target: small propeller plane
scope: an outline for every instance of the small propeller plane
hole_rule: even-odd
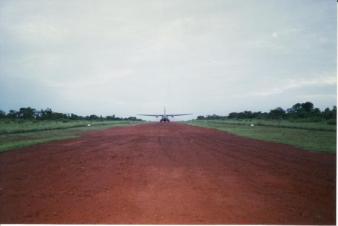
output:
[[[146,116],[150,116],[157,117],[155,118],[161,117],[160,121],[161,123],[164,122],[170,122],[169,117],[181,116],[188,115],[192,115],[190,114],[167,114],[166,112],[166,108],[164,108],[164,113],[162,114],[140,114],[138,115]]]

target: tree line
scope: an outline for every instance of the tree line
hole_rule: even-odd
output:
[[[135,117],[127,117],[125,118],[121,117],[117,117],[114,115],[106,116],[104,117],[93,114],[86,116],[82,116],[72,113],[67,113],[69,114],[63,113],[55,112],[50,108],[43,109],[39,110],[29,107],[23,107],[18,110],[10,110],[10,111],[6,113],[5,111],[0,110],[0,119],[21,120],[19,119],[28,120],[107,120],[114,121],[127,120],[140,121],[142,120]]]
[[[319,108],[315,108],[313,103],[309,102],[302,103],[295,103],[292,107],[285,110],[280,107],[273,109],[268,112],[260,112],[262,111],[254,112],[250,111],[236,112],[232,112],[228,114],[228,116],[211,115],[205,116],[198,116],[197,118],[198,120],[207,119],[212,119],[210,120],[219,119],[221,120],[226,119],[280,119],[278,120],[285,119],[289,119],[313,121],[330,120],[331,123],[336,123],[336,106],[334,106],[330,109],[331,108],[325,108],[322,112]]]

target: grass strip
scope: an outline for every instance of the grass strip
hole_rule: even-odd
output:
[[[6,133],[0,134],[0,153],[24,147],[32,146],[32,145],[50,142],[59,140],[72,139],[79,137],[84,132],[101,130],[116,127],[135,125],[142,122],[135,122],[131,121],[127,122],[122,120],[121,122],[94,124],[90,127],[86,126],[73,126],[55,129],[55,128],[35,130],[31,131]]]
[[[134,123],[135,122],[127,121],[86,121],[82,120],[80,121],[71,122],[53,121],[44,121],[34,122],[30,121],[20,122],[15,121],[5,122],[1,122],[0,120],[0,134],[22,133],[31,132],[54,130],[71,128],[84,127],[88,127],[88,123],[89,124],[93,127],[101,125],[113,125],[118,124],[118,125]]]
[[[28,147],[33,145],[45,143],[53,141],[63,140],[76,138],[80,136],[72,135],[74,136],[68,135],[70,136],[62,136],[58,137],[44,138],[32,140],[24,140],[20,141],[10,142],[0,145],[0,153],[3,152],[7,151],[24,147]]]
[[[329,125],[325,122],[310,122],[306,123],[302,122],[292,122],[285,120],[277,121],[279,120],[192,120],[192,122],[195,122],[201,124],[205,123],[212,124],[219,124],[240,125],[249,125],[253,124],[256,126],[264,126],[271,127],[297,129],[311,130],[326,131],[330,131],[335,132],[336,130],[336,126],[334,125]]]
[[[188,124],[201,127],[212,128],[231,133],[237,135],[254,139],[278,143],[288,144],[296,147],[302,149],[310,151],[332,153],[336,153],[336,131],[325,131],[318,129],[305,129],[281,127],[271,126],[262,126],[258,125],[252,126],[243,124],[213,123],[205,120],[202,122],[195,120],[188,123]]]

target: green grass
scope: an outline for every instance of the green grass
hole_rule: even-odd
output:
[[[41,121],[37,122],[25,121],[21,122],[13,121],[3,122],[5,121],[0,121],[0,152],[7,151],[36,144],[44,143],[52,141],[68,139],[72,139],[78,137],[83,133],[88,131],[105,129],[117,126],[124,126],[133,125],[141,122],[127,121],[88,121],[82,120],[80,121],[61,122],[59,121]],[[92,126],[88,127],[89,122]]]
[[[85,127],[87,127],[88,124],[92,124],[96,126],[120,124],[127,124],[131,122],[127,121],[92,121],[88,120],[64,121],[51,120],[41,121],[20,120],[16,121],[10,120],[0,120],[0,134],[13,133],[17,133],[30,132],[50,130],[70,128]]]
[[[332,125],[329,125],[324,122],[292,122],[284,120],[280,121],[268,120],[195,120],[188,122],[188,124],[202,127],[213,128],[234,134],[254,139],[274,142],[279,143],[288,144],[305,150],[321,152],[336,153],[336,127]],[[250,124],[254,124],[253,128]]]
[[[288,128],[309,129],[327,131],[336,131],[336,125],[331,125],[326,122],[327,121],[313,122],[296,121],[282,120],[278,120],[256,119],[246,119],[238,120],[232,119],[228,119],[226,120],[197,120],[195,121],[200,123],[204,122],[208,122],[208,124],[221,124],[248,125],[253,124],[257,126],[279,127]]]

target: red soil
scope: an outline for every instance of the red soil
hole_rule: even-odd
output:
[[[0,154],[0,223],[82,223],[127,224],[132,223],[145,224],[191,224],[335,224],[335,185],[336,159],[335,155],[308,152],[285,145],[252,140],[213,130],[172,123],[166,124],[153,123],[89,133],[76,140],[55,142]]]

